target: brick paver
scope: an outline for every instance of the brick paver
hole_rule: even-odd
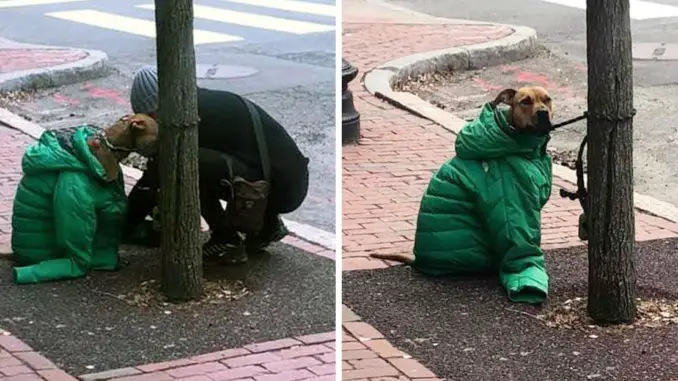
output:
[[[368,324],[364,322],[347,307],[343,305],[342,324],[343,328],[342,349],[342,380],[407,381],[411,380],[422,381],[430,381],[439,380],[436,375],[410,356],[391,345],[382,334]]]
[[[88,53],[79,50],[59,49],[0,49],[0,74],[35,69],[50,67],[75,62],[87,57]]]
[[[140,365],[93,374],[80,376],[81,380],[89,381],[100,380],[133,381],[224,381],[228,380],[251,381],[265,381],[269,380],[284,381],[307,380],[327,381],[335,380],[336,370],[335,332],[326,332],[268,342],[251,344],[241,348],[230,349],[157,364]],[[54,364],[7,331],[0,330],[0,381],[75,381],[79,379],[57,368]],[[7,251],[11,234],[11,212],[14,194],[21,177],[21,158],[27,145],[33,142],[32,138],[18,131],[0,125],[0,140],[3,148],[0,153],[0,256]],[[334,259],[334,251],[305,241],[295,237],[287,237],[283,242],[308,252]],[[128,192],[135,180],[126,176],[125,181]]]
[[[252,380],[256,381],[277,380],[282,381],[305,380],[335,380],[335,332],[323,333],[254,344],[235,349],[230,349],[213,353],[160,363],[137,366],[80,376],[83,381],[106,380],[124,381],[167,380],[200,381]]]

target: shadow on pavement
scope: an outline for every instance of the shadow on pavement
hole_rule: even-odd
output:
[[[270,254],[263,253],[251,259],[248,265],[230,268],[205,269],[206,279],[232,279],[241,281],[250,293],[238,300],[188,306],[160,305],[145,307],[126,303],[115,296],[136,292],[143,282],[160,278],[159,251],[127,247],[121,251],[121,257],[130,264],[117,272],[97,272],[83,279],[30,286],[16,286],[11,281],[9,261],[0,261],[0,326],[13,333],[68,372],[75,375],[153,362],[160,362],[193,355],[243,346],[247,344],[333,330],[335,318],[335,262],[282,244],[274,244],[268,250]]]
[[[661,328],[639,328],[610,332],[550,328],[534,316],[541,313],[540,308],[510,304],[496,279],[468,280],[432,279],[420,276],[407,267],[398,266],[387,269],[349,272],[343,274],[342,301],[366,322],[372,325],[397,347],[412,356],[440,377],[456,380],[476,381],[499,380],[600,380],[633,381],[667,379],[678,374],[678,327],[671,325]],[[642,298],[657,298],[678,299],[678,239],[637,243],[638,284]],[[554,305],[576,297],[585,297],[587,290],[587,247],[575,247],[547,253],[547,264],[551,278],[550,303]]]

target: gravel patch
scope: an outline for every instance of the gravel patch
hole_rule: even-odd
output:
[[[343,303],[381,332],[400,349],[413,356],[438,375],[453,380],[479,381],[496,380],[532,380],[555,381],[584,380],[647,381],[666,380],[678,373],[678,325],[670,321],[652,325],[637,323],[634,328],[614,329],[588,328],[585,320],[569,325],[553,324],[552,316],[561,314],[565,304],[582,305],[587,291],[587,247],[575,247],[546,253],[547,265],[551,279],[549,303],[541,307],[510,304],[495,278],[475,279],[430,279],[413,272],[409,267],[401,266],[378,270],[349,272],[343,274]],[[641,316],[661,316],[661,310],[652,312],[652,304],[673,308],[678,298],[678,255],[678,238],[645,242],[636,244],[639,297],[645,301],[641,305]]]
[[[281,244],[274,244],[266,252],[252,258],[248,264],[234,267],[220,266],[205,266],[207,297],[203,301],[177,305],[164,303],[156,291],[160,273],[159,250],[126,247],[121,250],[122,258],[128,265],[118,272],[96,272],[83,279],[26,286],[17,286],[11,282],[10,261],[0,260],[0,327],[13,333],[71,374],[84,374],[140,364],[166,361],[231,348],[237,348],[247,344],[333,330],[335,318],[335,270],[333,261]]]

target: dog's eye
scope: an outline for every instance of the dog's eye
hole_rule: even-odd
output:
[[[544,97],[543,99],[543,103],[546,103],[547,104],[551,102],[551,98],[547,96],[548,97]]]
[[[532,105],[532,99],[528,97],[521,100],[520,103],[521,105],[526,106]]]

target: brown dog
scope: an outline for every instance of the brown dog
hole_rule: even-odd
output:
[[[88,143],[93,153],[100,161],[106,172],[106,177],[108,181],[113,181],[117,179],[120,170],[119,163],[131,153],[136,152],[146,156],[154,153],[156,149],[158,136],[158,125],[154,119],[144,114],[135,114],[133,115],[127,115],[123,117],[110,126],[105,128],[99,136],[95,136],[90,139]]]
[[[509,122],[514,128],[518,129],[533,128],[537,126],[539,112],[548,112],[548,120],[552,120],[553,110],[552,101],[547,91],[543,87],[535,86],[533,87],[524,87],[517,90],[513,89],[506,89],[500,92],[492,103],[495,107],[502,103],[506,104],[510,107]]]
[[[521,130],[533,128],[537,126],[540,113],[546,112],[550,122],[552,120],[553,112],[553,108],[552,101],[548,93],[543,87],[534,86],[532,87],[524,87],[517,90],[513,89],[506,89],[500,92],[491,103],[495,107],[502,103],[509,105],[508,121],[511,126],[517,130]],[[410,254],[387,254],[371,253],[369,257],[411,265],[415,258]]]

